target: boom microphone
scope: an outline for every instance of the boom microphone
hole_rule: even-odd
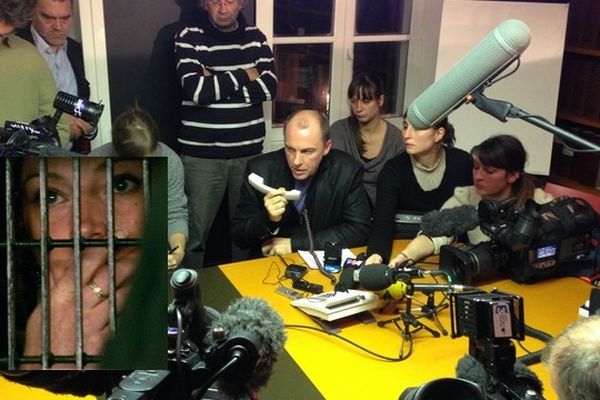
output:
[[[480,220],[478,210],[474,207],[470,205],[462,205],[460,206],[439,210],[434,210],[427,213],[422,217],[420,227],[423,234],[430,237],[449,236],[461,235],[476,227],[480,224]]]
[[[411,103],[407,113],[407,117],[411,125],[416,129],[426,129],[433,126],[452,111],[464,103],[469,95],[489,82],[516,60],[525,50],[529,45],[531,37],[528,26],[520,20],[512,19],[500,24],[459,61],[443,76],[435,82]]]
[[[283,321],[281,317],[262,299],[245,297],[235,301],[211,323],[206,342],[209,347],[216,349],[209,357],[208,364],[224,365],[235,359],[237,363],[228,371],[223,374],[219,381],[219,386],[223,393],[233,398],[238,398],[258,389],[266,384],[271,375],[273,366],[283,348],[286,338]]]

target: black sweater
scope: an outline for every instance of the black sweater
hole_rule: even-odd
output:
[[[445,201],[452,196],[455,187],[472,185],[472,163],[470,155],[463,150],[452,148],[446,148],[446,168],[441,183],[436,189],[429,191],[424,191],[418,183],[414,173],[408,153],[402,153],[388,161],[380,173],[377,186],[377,202],[374,214],[372,230],[368,242],[368,254],[379,253],[387,263],[390,256],[395,226],[394,217],[396,213],[423,214],[429,211],[441,208]]]

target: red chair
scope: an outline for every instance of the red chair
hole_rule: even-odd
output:
[[[555,197],[566,196],[572,197],[581,198],[587,201],[597,213],[600,213],[600,195],[596,195],[592,193],[577,189],[560,185],[552,182],[547,182],[544,188],[545,191],[551,194]]]

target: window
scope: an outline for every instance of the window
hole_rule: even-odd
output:
[[[412,4],[412,0],[348,0],[344,1],[322,0],[271,0],[257,3],[257,22],[273,47],[279,82],[277,97],[272,105],[271,120],[274,128],[279,128],[287,116],[296,109],[313,108],[328,114],[331,122],[347,116],[349,112],[346,93],[354,71],[369,70],[380,74],[386,85],[386,104],[383,112],[390,117],[398,116],[403,112],[405,83]]]

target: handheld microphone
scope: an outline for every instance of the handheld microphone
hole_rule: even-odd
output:
[[[476,227],[480,224],[480,220],[477,208],[470,205],[460,205],[462,206],[439,210],[434,210],[427,213],[422,217],[420,227],[423,234],[430,237],[449,236],[461,235]]]
[[[435,82],[411,103],[407,112],[407,117],[411,125],[416,129],[427,129],[434,125],[465,102],[470,94],[488,83],[517,59],[526,49],[530,43],[531,35],[528,26],[520,20],[512,19],[500,24],[459,61],[443,76]]]
[[[447,284],[412,284],[409,274],[382,264],[374,264],[360,269],[359,280],[360,284],[365,290],[376,291],[384,290],[400,280],[407,284],[407,290],[411,289],[414,291],[431,292],[435,291],[458,292],[473,290],[474,288],[470,286]]]
[[[283,319],[262,299],[245,297],[235,301],[211,323],[209,331],[206,337],[206,344],[213,350],[208,357],[207,364],[221,367],[234,360],[233,366],[229,370],[225,371],[219,380],[219,388],[230,398],[238,398],[265,385],[270,377],[273,367],[286,341]]]
[[[81,98],[72,95],[65,92],[59,91],[54,100],[53,107],[58,110],[84,120],[94,126],[96,126],[102,114],[104,108],[104,104],[97,103]]]

